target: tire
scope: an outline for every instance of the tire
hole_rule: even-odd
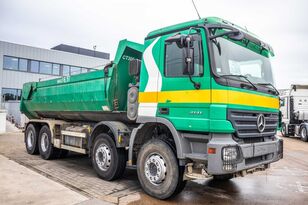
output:
[[[123,148],[116,148],[116,146],[114,142],[111,137],[107,134],[103,133],[99,135],[96,138],[92,152],[92,164],[96,172],[99,177],[105,180],[111,181],[119,178],[122,177],[125,170],[126,164],[126,158],[127,160],[125,149]]]
[[[302,126],[300,130],[300,136],[302,141],[307,142],[308,140],[308,134],[306,126]]]
[[[281,133],[283,137],[289,137],[289,134],[286,134],[286,124],[283,124],[282,127]]]
[[[48,126],[46,125],[44,125],[41,129],[39,135],[38,143],[39,151],[40,155],[43,159],[48,160],[56,158],[59,156],[60,149],[54,147],[51,142],[51,132]]]
[[[233,174],[224,174],[222,175],[214,175],[213,178],[214,180],[219,181],[227,181],[233,178],[234,177]]]
[[[29,124],[27,127],[25,134],[25,144],[27,152],[27,153],[32,155],[37,154],[39,153],[38,142],[38,135],[39,131],[33,124]]]
[[[179,166],[178,161],[175,154],[173,150],[167,143],[162,140],[158,139],[153,139],[148,142],[144,144],[139,152],[137,160],[137,168],[138,178],[141,185],[144,191],[148,194],[156,198],[161,199],[165,199],[170,198],[176,195],[182,191],[186,185],[186,181],[183,181],[184,167]]]

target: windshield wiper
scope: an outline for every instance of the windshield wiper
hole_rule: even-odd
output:
[[[266,86],[271,86],[274,90],[275,91],[269,90],[270,91],[274,93],[272,94],[279,95],[279,91],[275,88],[276,87],[272,85],[274,84],[268,83],[257,83],[257,85],[259,85],[263,86],[261,85]]]
[[[221,56],[221,48],[220,43],[216,40],[218,39],[212,39],[213,44],[217,47],[219,55]]]
[[[254,83],[251,82],[247,77],[243,75],[230,74],[226,74],[224,75],[219,75],[222,77],[236,77],[245,79],[245,81],[249,83],[254,89],[254,90],[258,90]]]

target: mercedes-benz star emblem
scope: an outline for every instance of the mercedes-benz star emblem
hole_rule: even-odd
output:
[[[266,124],[265,118],[263,114],[259,114],[257,118],[257,128],[259,132],[263,132],[265,128],[265,124]]]

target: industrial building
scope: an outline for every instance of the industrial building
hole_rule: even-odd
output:
[[[61,44],[50,49],[46,49],[22,45],[8,42],[0,41],[0,109],[5,109],[8,117],[13,119],[18,125],[22,124],[23,119],[22,118],[19,111],[19,101],[21,97],[22,87],[25,82],[46,80],[63,76],[73,75],[86,72],[90,72],[101,67],[105,64],[109,62],[109,53],[102,52]]]

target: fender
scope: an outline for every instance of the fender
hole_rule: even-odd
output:
[[[142,116],[142,117],[139,116],[137,120],[138,123],[142,123],[137,128],[133,129],[130,139],[129,146],[129,163],[132,163],[133,151],[134,143],[135,139],[138,134],[138,133],[146,123],[160,123],[166,125],[170,131],[173,137],[176,146],[177,154],[177,158],[180,159],[185,159],[185,153],[189,153],[190,151],[190,146],[188,140],[184,138],[180,132],[178,132],[170,121],[164,118],[156,117],[146,117]]]
[[[99,134],[102,133],[106,133],[110,130],[112,132],[114,141],[115,141],[116,147],[120,148],[121,147],[125,147],[129,145],[129,142],[130,130],[126,125],[121,122],[117,121],[101,121],[95,125],[90,134],[88,142],[88,149],[91,150],[91,148],[94,142],[94,138]]]

